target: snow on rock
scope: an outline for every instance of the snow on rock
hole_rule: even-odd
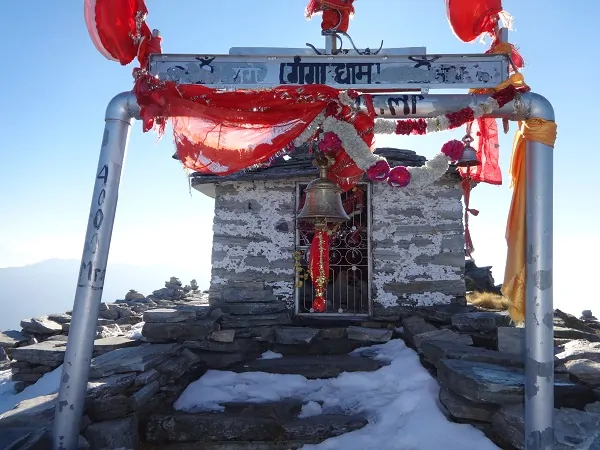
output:
[[[124,334],[124,336],[131,339],[140,340],[144,340],[142,334],[142,329],[145,323],[146,322],[140,322],[138,323],[133,325],[131,329]]]
[[[0,372],[0,416],[6,412],[12,409],[22,401],[32,399],[41,396],[49,395],[58,391],[59,384],[62,371],[62,365],[52,371],[46,374],[35,383],[29,386],[19,393],[15,394],[11,381],[5,382],[5,372]],[[5,385],[10,385],[10,387],[5,388]]]
[[[261,356],[262,357],[256,358],[259,359],[265,360],[268,359],[276,359],[281,358],[284,356],[280,353],[277,353],[269,350],[269,351],[264,352]]]
[[[495,450],[499,449],[482,432],[469,425],[449,422],[437,406],[438,384],[420,364],[417,354],[406,346],[402,340],[392,340],[385,344],[370,347],[366,353],[376,359],[389,361],[390,365],[373,372],[342,373],[338,378],[309,380],[299,375],[285,375],[256,372],[239,373],[211,370],[198,380],[190,384],[175,403],[175,409],[188,412],[223,411],[221,404],[229,402],[253,402],[257,403],[277,401],[287,398],[298,398],[307,402],[300,413],[306,416],[333,413],[358,414],[365,416],[369,421],[368,425],[359,430],[327,440],[319,444],[304,446],[305,450],[327,449],[362,450],[369,448],[413,450],[463,450],[467,448],[481,450]],[[366,349],[359,349],[352,353],[362,352]]]
[[[303,418],[315,416],[323,414],[323,409],[321,405],[314,401],[310,401],[303,405],[298,417]]]

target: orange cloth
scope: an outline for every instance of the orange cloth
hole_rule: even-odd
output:
[[[504,280],[502,291],[503,295],[509,299],[509,313],[512,320],[517,323],[522,323],[525,319],[525,307],[526,301],[525,297],[526,210],[526,141],[540,142],[554,148],[557,132],[557,123],[538,118],[534,118],[519,123],[519,129],[515,136],[510,171],[512,179],[513,195],[507,222],[506,239],[508,248]]]

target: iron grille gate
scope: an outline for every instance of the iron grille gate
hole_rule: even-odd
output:
[[[297,222],[295,243],[296,267],[295,311],[297,315],[324,316],[370,316],[371,309],[371,185],[367,183],[359,183],[354,190],[342,193],[342,200],[346,213],[350,216],[349,220],[340,224],[330,225],[330,266],[328,283],[326,289],[326,310],[320,314],[312,311],[314,291],[308,272],[308,265],[310,245],[314,234],[311,224],[304,222]],[[301,211],[304,201],[304,193],[307,183],[296,183],[296,215]]]

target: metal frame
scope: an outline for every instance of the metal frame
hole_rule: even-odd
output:
[[[299,292],[300,288],[294,287],[294,315],[301,317],[342,318],[346,319],[351,318],[362,319],[373,316],[374,309],[373,304],[372,280],[373,276],[372,257],[372,222],[373,218],[372,195],[373,184],[370,182],[361,182],[358,184],[364,186],[367,196],[367,267],[368,277],[367,290],[368,296],[367,300],[368,304],[368,312],[364,314],[336,313],[304,313],[300,312],[299,301]],[[295,190],[295,214],[298,215],[298,207],[300,200],[300,186],[308,183],[308,181],[297,181],[294,186]],[[295,228],[294,244],[296,251],[300,245],[297,228]],[[294,274],[294,285],[296,282],[296,274]]]
[[[53,449],[76,450],[81,418],[83,414],[89,369],[117,202],[120,179],[131,122],[140,115],[133,92],[126,92],[113,97],[107,108],[105,126],[83,254],[56,408],[53,433]],[[527,450],[549,450],[553,448],[554,377],[553,332],[553,289],[552,285],[553,229],[553,148],[539,142],[527,142],[527,225],[527,276],[525,388],[525,441]],[[379,116],[391,118],[405,117],[422,118],[457,110],[475,101],[483,101],[485,96],[471,95],[421,95],[414,109],[393,114],[388,106],[391,95],[375,95],[376,110]],[[536,118],[554,121],[554,112],[550,103],[542,96],[527,92],[515,100],[493,112],[490,117],[517,120]],[[364,102],[359,99],[358,104],[364,107]]]

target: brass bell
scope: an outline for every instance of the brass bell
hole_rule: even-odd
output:
[[[467,167],[478,166],[482,164],[477,157],[476,150],[470,145],[473,141],[473,139],[470,135],[466,135],[462,140],[465,145],[460,158],[456,163],[456,166],[461,167]]]
[[[319,178],[311,181],[305,189],[305,202],[301,212],[297,215],[297,220],[313,222],[317,224],[323,224],[329,222],[343,222],[351,218],[345,213],[341,198],[341,194],[342,190],[333,182],[328,179],[328,169],[332,163],[326,157],[319,155],[315,160],[313,164],[319,169]]]

